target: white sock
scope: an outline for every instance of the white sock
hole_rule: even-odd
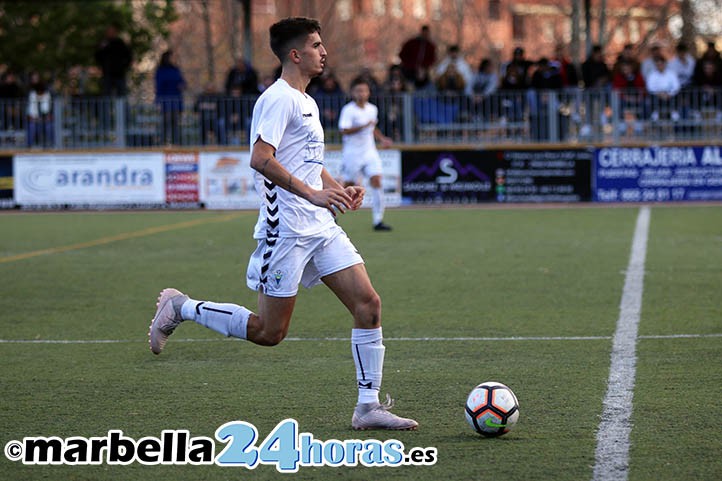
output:
[[[384,214],[383,188],[371,188],[372,209],[372,213],[373,223],[375,225],[382,222]]]
[[[352,351],[356,367],[358,386],[358,404],[364,403],[379,402],[379,394],[382,378],[385,347],[382,343],[382,330],[380,327],[373,329],[352,329],[352,334],[351,338],[352,346]]]
[[[181,314],[184,320],[192,320],[200,324],[224,335],[243,339],[247,339],[247,324],[251,311],[242,306],[226,303],[217,303],[190,299],[185,301],[181,308]]]

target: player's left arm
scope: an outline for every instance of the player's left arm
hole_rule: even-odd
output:
[[[362,204],[365,192],[365,189],[361,186],[352,185],[347,187],[343,187],[324,167],[321,174],[321,177],[324,189],[340,189],[345,191],[347,195],[351,197],[352,201],[350,206],[350,210],[357,210]]]

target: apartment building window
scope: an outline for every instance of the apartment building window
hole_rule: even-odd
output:
[[[414,0],[413,4],[413,8],[412,12],[414,17],[418,19],[422,19],[426,17],[427,13],[426,4],[426,0]]]
[[[353,12],[353,6],[351,0],[338,0],[336,4],[337,16],[340,21],[348,21],[351,19]]]
[[[386,9],[385,0],[373,0],[372,8],[374,16],[381,16],[385,15],[386,11]]]
[[[442,8],[442,1],[440,0],[431,0],[430,3],[431,17],[435,20],[439,20],[441,19],[443,15]]]
[[[497,20],[501,19],[501,0],[489,0],[488,7],[488,16],[490,20]]]
[[[525,37],[525,21],[524,16],[517,14],[512,14],[512,35],[515,40],[523,40]]]
[[[364,0],[354,0],[354,11],[356,15],[364,14],[366,13],[366,9],[364,4]]]
[[[389,0],[390,3],[389,8],[390,12],[393,17],[399,18],[403,16],[403,11],[402,0]]]

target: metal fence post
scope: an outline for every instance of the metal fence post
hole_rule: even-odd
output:
[[[54,149],[62,149],[63,145],[63,127],[64,105],[64,101],[60,98],[54,98],[53,101],[53,122],[54,144]]]
[[[403,95],[403,117],[404,121],[403,130],[403,141],[407,144],[412,144],[414,141],[414,129],[415,121],[413,111],[413,95],[405,92]]]
[[[115,125],[115,147],[126,147],[126,110],[127,102],[125,97],[113,97],[115,113],[114,117]]]
[[[610,103],[612,120],[611,119],[612,131],[613,129],[612,136],[613,141],[616,145],[620,140],[620,123],[623,113],[621,112],[620,97],[619,92],[615,90],[612,90],[611,93]]]
[[[559,119],[560,113],[559,108],[559,99],[558,92],[552,90],[548,91],[549,99],[548,119],[549,125],[549,135],[548,142],[558,142],[560,138],[560,131],[559,133],[560,125]]]

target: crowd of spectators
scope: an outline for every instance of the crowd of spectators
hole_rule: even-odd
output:
[[[639,120],[657,121],[664,117],[675,122],[708,110],[716,113],[718,121],[722,119],[722,58],[712,42],[708,43],[705,51],[697,58],[691,54],[688,45],[678,43],[668,58],[662,45],[655,43],[648,48],[626,44],[613,63],[608,63],[608,57],[602,46],[594,45],[578,69],[562,46],[558,46],[552,57],[528,58],[523,48],[516,46],[510,59],[500,62],[488,57],[479,59],[478,66],[469,64],[457,44],[448,46],[444,55],[440,57],[429,26],[423,26],[418,34],[403,43],[398,54],[400,62],[390,67],[383,82],[371,78],[372,96],[383,97],[380,113],[385,133],[398,141],[402,132],[403,110],[396,94],[414,92],[414,113],[417,120],[443,124],[458,121],[484,121],[496,117],[512,122],[528,119],[532,125],[532,134],[541,139],[547,138],[549,133],[544,131],[552,108],[559,110],[558,128],[564,129],[569,120],[561,115],[570,110],[564,103],[552,105],[548,91],[573,92],[586,91],[585,104],[577,110],[588,117],[578,122],[590,124],[597,119],[588,118],[598,114],[601,122],[609,122],[610,92],[615,91],[621,100],[620,115],[630,114]],[[327,72],[309,90],[322,107],[325,125],[332,124],[344,101],[342,88],[332,72]]]
[[[425,25],[399,47],[397,64],[390,65],[380,81],[367,67],[353,77],[363,77],[370,86],[372,99],[380,104],[380,123],[386,135],[400,141],[405,127],[403,94],[414,92],[414,116],[423,122],[484,121],[499,117],[514,123],[525,119],[544,124],[552,108],[550,97],[542,92],[585,89],[593,93],[585,111],[593,113],[596,106],[608,104],[608,92],[617,91],[622,112],[633,112],[637,117],[657,122],[663,115],[675,122],[707,106],[722,110],[722,58],[712,42],[697,59],[687,46],[679,43],[668,58],[662,45],[653,44],[639,57],[639,46],[626,44],[613,63],[608,64],[603,47],[595,44],[578,70],[562,46],[557,47],[552,57],[528,58],[523,48],[517,46],[508,60],[502,62],[487,56],[470,65],[459,45],[451,44],[441,56],[429,26]],[[260,76],[247,59],[239,58],[227,73],[222,90],[208,82],[195,97],[192,110],[197,116],[198,136],[201,144],[240,144],[246,141],[253,100],[278,77],[279,71]],[[5,70],[0,81],[0,131],[23,130],[27,146],[50,146],[54,142],[53,95],[47,79],[37,72],[30,73],[24,86],[15,73]],[[158,107],[159,123],[158,142],[165,144],[183,144],[183,133],[184,98],[188,99],[187,84],[172,52],[168,50],[162,54],[154,74],[155,102]],[[99,92],[106,97],[122,97],[128,94],[127,78],[133,59],[131,49],[119,34],[118,26],[110,25],[94,54],[101,75]],[[337,127],[339,112],[348,99],[345,87],[331,68],[309,84],[308,93],[319,103],[323,127],[332,131]],[[686,93],[694,91],[694,99]]]

